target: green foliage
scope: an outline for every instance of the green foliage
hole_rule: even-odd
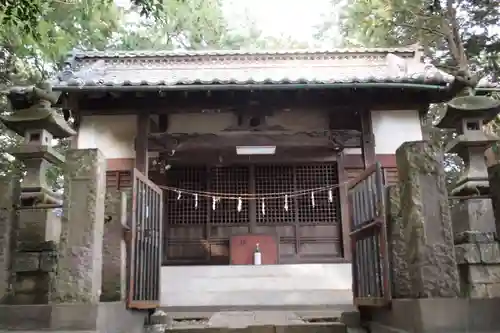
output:
[[[29,85],[38,83],[51,75],[71,49],[75,47],[86,49],[101,49],[106,47],[108,40],[118,28],[122,14],[113,1],[71,0],[53,0],[51,1],[5,1],[0,4],[0,16],[2,20],[2,29],[0,33],[0,90],[4,91],[14,85]],[[11,177],[13,173],[23,172],[22,166],[7,153],[22,141],[20,137],[1,126],[0,131],[0,176]],[[0,100],[0,112],[4,114],[11,111],[4,96]],[[51,169],[48,180],[56,186],[59,173],[56,169]]]
[[[0,4],[0,20],[2,27],[0,34],[0,92],[14,85],[29,85],[38,83],[54,73],[71,49],[90,50],[117,49],[122,50],[149,49],[155,50],[176,49],[212,49],[217,48],[228,49],[270,47],[268,48],[302,47],[290,38],[264,38],[251,19],[247,19],[246,26],[237,32],[230,31],[223,16],[221,0],[131,0],[132,6],[127,10],[118,7],[113,0],[2,0]],[[0,124],[0,177],[11,178],[13,173],[23,172],[23,166],[12,158],[7,152],[21,143],[21,138]],[[48,170],[48,180],[56,189],[61,186],[61,172],[56,166]],[[0,113],[11,112],[3,95],[0,99]],[[63,153],[69,146],[69,140],[63,140],[57,144],[56,149]]]
[[[426,55],[432,59],[436,65],[451,73],[455,73],[457,69],[466,66],[468,70],[481,76],[490,75],[497,77],[500,73],[500,69],[498,65],[500,48],[500,34],[498,30],[500,23],[500,7],[496,1],[486,0],[443,1],[433,0],[350,0],[343,5],[340,0],[332,0],[332,7],[341,8],[341,15],[327,18],[319,30],[320,37],[325,36],[331,21],[336,19],[340,24],[340,31],[344,38],[344,43],[348,45],[354,45],[386,47],[409,45],[417,42],[423,45]]]
[[[500,7],[497,1],[483,0],[351,0],[346,1],[332,0],[332,8],[341,9],[341,15],[332,13],[318,29],[318,37],[329,38],[328,31],[332,29],[332,22],[339,22],[344,44],[369,47],[384,47],[405,46],[419,42],[424,48],[425,55],[439,68],[452,74],[460,70],[493,80],[499,79],[500,71],[499,63],[500,57]],[[425,130],[429,132],[431,140],[443,147],[454,137],[454,133],[432,127],[432,123],[439,118],[444,110],[444,105],[433,105],[429,111],[427,125]],[[448,155],[445,163],[449,182],[456,180],[463,166],[462,162],[456,155]],[[490,128],[500,134],[498,120],[491,124]]]

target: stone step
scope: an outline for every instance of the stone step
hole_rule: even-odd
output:
[[[159,310],[151,317],[147,331],[151,332],[196,331],[204,331],[217,330],[258,331],[262,333],[270,332],[277,333],[283,333],[296,330],[304,331],[309,329],[313,332],[323,333],[347,333],[348,327],[360,328],[359,312],[355,310],[344,311],[324,309],[318,310],[307,309],[299,310],[275,310],[241,311],[199,312],[166,312]]]

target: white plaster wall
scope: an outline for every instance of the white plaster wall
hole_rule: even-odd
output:
[[[83,116],[77,142],[79,148],[99,148],[107,158],[134,158],[134,140],[136,133],[136,115],[122,115],[118,116]],[[418,111],[414,110],[402,110],[398,111],[372,111],[371,115],[375,141],[375,154],[394,154],[397,148],[406,141],[422,140],[422,133]],[[195,113],[191,114],[173,114],[169,119],[169,132],[178,133],[207,133],[222,130],[235,124],[235,115],[231,113],[211,114],[204,114]],[[328,121],[325,113],[312,110],[307,112],[303,110],[277,112],[273,117],[269,117],[268,125],[280,125],[294,130],[323,129],[327,127]],[[345,154],[361,154],[361,150],[357,148],[345,149]]]
[[[361,155],[362,153],[362,149],[360,148],[345,148],[344,151],[345,154],[348,155]]]
[[[224,266],[170,266],[161,268],[161,306],[166,307],[195,306],[212,306],[216,307],[237,306],[284,306],[331,305],[352,304],[352,281],[350,264],[300,264],[296,265],[273,265],[251,266],[244,265]]]
[[[76,146],[80,149],[89,149],[98,148],[107,159],[120,158],[135,158],[134,142],[136,134],[136,126],[137,117],[133,115],[124,115],[116,116],[83,116],[81,122]]]
[[[133,115],[108,115],[104,116],[82,116],[77,142],[77,148],[84,149],[99,148],[107,159],[118,158],[135,158],[134,141],[136,134],[136,125],[137,117]],[[172,133],[210,133],[220,131],[236,124],[236,114],[229,113],[195,113],[173,114],[169,116],[169,126],[168,131]],[[294,110],[290,111],[279,111],[267,119],[269,125],[280,125],[293,130],[315,130],[326,129],[328,125],[328,118],[325,112],[318,110]],[[155,122],[157,117],[152,117]]]
[[[227,112],[229,113],[219,113],[215,114],[211,113],[187,113],[171,114],[168,121],[169,123],[168,131],[172,133],[210,133],[220,131],[235,124],[237,118],[235,114]]]
[[[308,110],[296,109],[298,110],[282,111],[276,111],[272,116],[267,118],[267,124],[271,126],[282,126],[287,129],[300,131],[301,130],[328,130],[329,121],[328,114],[324,110],[306,109]]]
[[[237,117],[235,113],[185,113],[173,114],[169,116],[169,126],[168,131],[172,133],[209,133],[221,131],[231,126],[235,126],[237,122]],[[278,125],[291,130],[323,130],[327,129],[329,123],[327,113],[320,110],[302,110],[277,111],[271,116],[267,117],[267,123],[270,127]]]
[[[419,115],[417,110],[403,110],[399,111],[371,111],[372,124],[375,140],[375,154],[394,154],[401,144],[408,141],[417,141],[423,139]]]

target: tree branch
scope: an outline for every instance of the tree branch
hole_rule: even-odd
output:
[[[460,36],[458,23],[456,15],[456,11],[453,5],[455,0],[447,0],[446,5],[446,10],[445,14],[443,18],[443,23],[447,28],[447,37],[451,52],[455,59],[460,69],[467,72],[468,70],[468,64],[464,46]]]
[[[441,31],[425,27],[418,27],[410,24],[402,23],[397,26],[399,26],[404,27],[416,30],[418,31],[419,30],[425,31],[430,33],[433,34],[437,35],[441,37],[446,37],[446,35],[442,32]]]

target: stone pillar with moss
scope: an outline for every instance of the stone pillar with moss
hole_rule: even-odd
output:
[[[132,205],[127,201],[131,200],[131,189],[123,189],[118,186],[114,187],[110,187],[106,189],[105,209],[105,217],[103,252],[102,292],[100,298],[101,302],[117,301],[124,300],[126,292],[126,264],[127,246],[124,235],[125,231],[125,227],[130,223],[126,220],[130,217],[129,211]]]
[[[490,191],[490,184],[488,180],[488,171],[484,156],[485,151],[492,143],[496,142],[498,138],[483,131],[483,127],[500,112],[500,102],[484,96],[462,96],[454,99],[448,103],[446,113],[439,123],[437,127],[455,130],[458,135],[445,149],[450,153],[455,153],[463,159],[465,166],[465,170],[455,185],[451,192],[455,202],[452,208],[452,219],[456,252],[460,276],[460,286],[462,296],[474,298],[487,298],[500,297],[500,251],[496,229],[492,202],[488,195]]]
[[[59,259],[52,301],[59,303],[98,303],[101,294],[104,221],[106,162],[104,157],[98,149],[75,149],[67,151],[66,158],[63,214],[61,224],[61,239],[59,249]]]
[[[392,239],[393,261],[397,263],[400,274],[395,276],[399,297],[412,298],[451,298],[459,296],[458,274],[453,242],[452,230],[443,162],[443,154],[439,149],[425,141],[403,143],[396,151],[396,159],[399,177],[399,193],[391,193],[391,222],[396,224],[397,228],[393,228],[390,234]]]
[[[14,150],[9,153],[26,166],[25,175],[22,181],[19,200],[15,199],[16,223],[11,246],[13,250],[11,254],[10,281],[11,288],[8,295],[4,299],[5,303],[26,304],[45,304],[49,302],[54,281],[58,257],[57,248],[60,236],[60,219],[56,213],[56,209],[61,208],[62,198],[50,188],[47,182],[46,174],[51,165],[61,165],[65,158],[53,149],[52,144],[53,139],[60,139],[69,137],[76,134],[64,119],[52,106],[58,101],[59,93],[51,91],[50,86],[25,88],[21,91],[12,90],[8,97],[12,107],[12,112],[0,118],[3,124],[9,129],[24,137],[24,142]]]
[[[494,213],[496,234],[500,236],[500,141],[498,141],[495,143],[485,151],[485,157],[486,163],[488,170],[488,177],[490,185],[490,195],[492,202],[493,209]]]

